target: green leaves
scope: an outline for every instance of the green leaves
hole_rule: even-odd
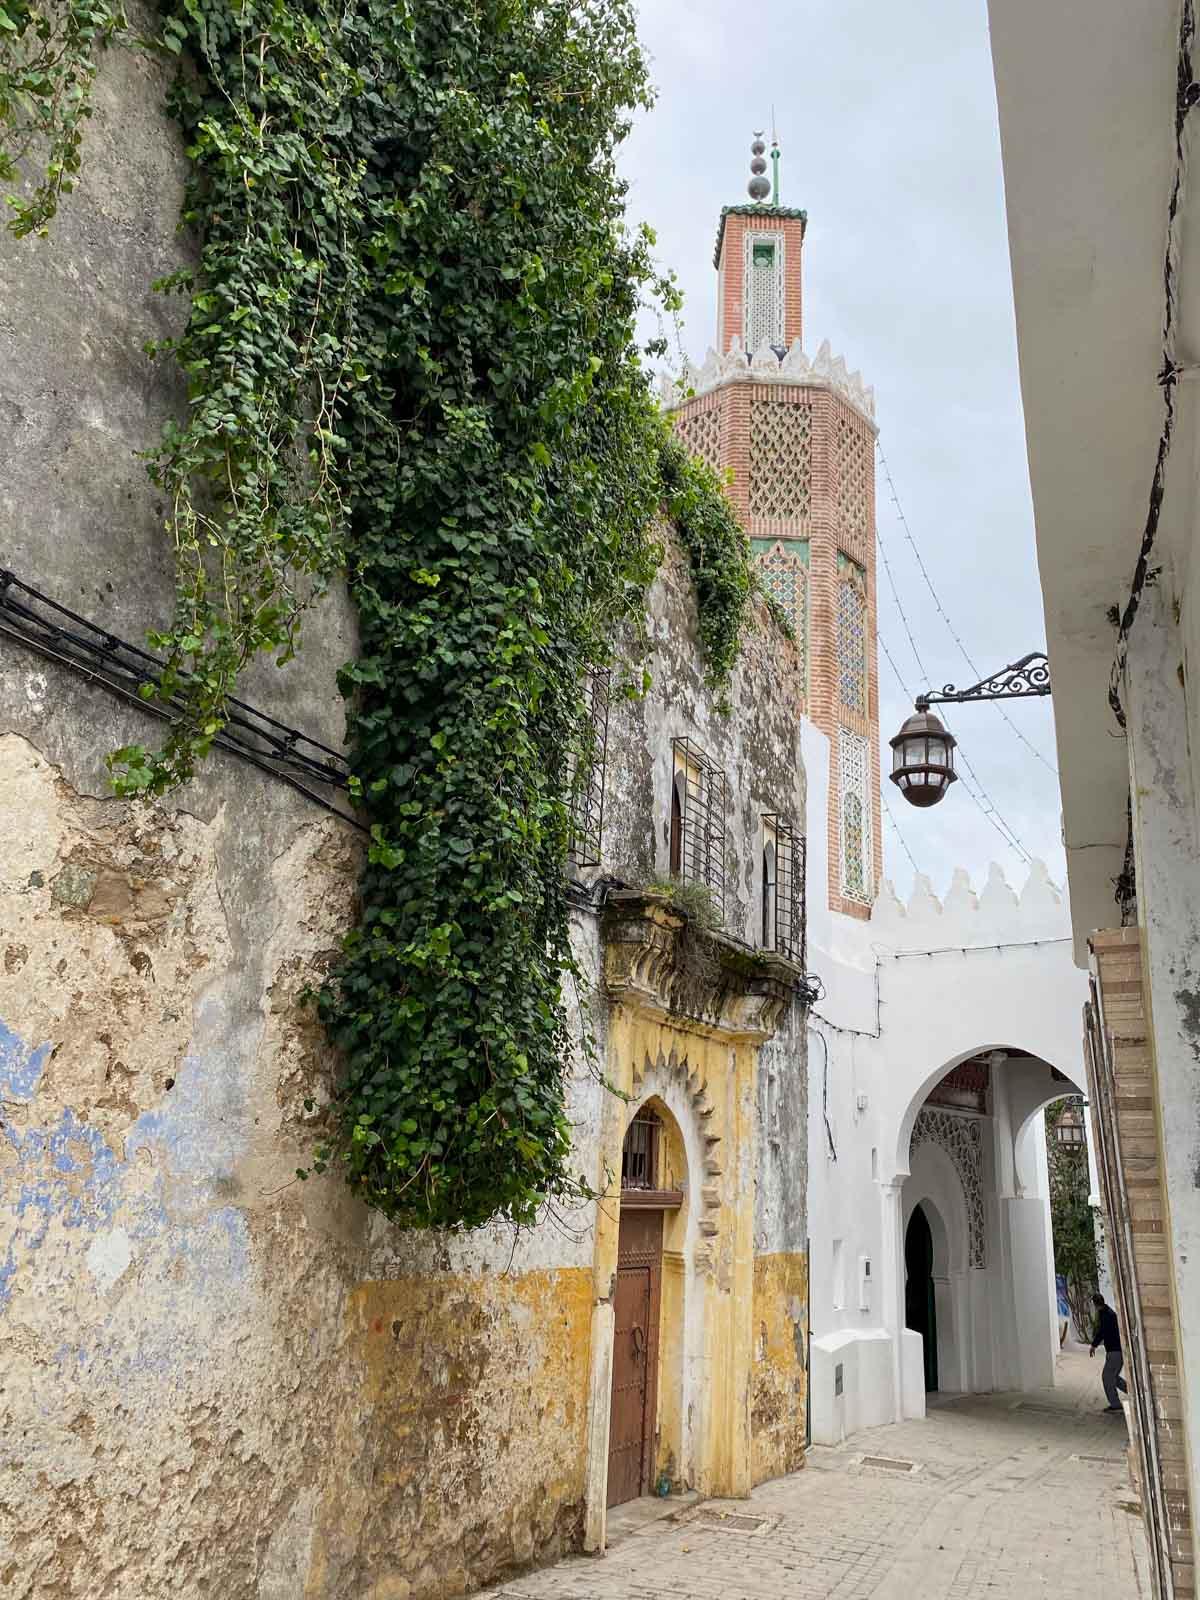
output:
[[[342,669],[355,796],[371,827],[357,923],[317,1007],[343,1063],[330,1111],[333,1132],[300,1175],[335,1167],[366,1202],[407,1227],[475,1227],[497,1216],[527,1223],[546,1199],[586,1192],[571,1168],[564,1081],[570,1046],[560,988],[573,969],[565,888],[572,788],[588,757],[585,680],[641,622],[646,588],[661,556],[652,531],[665,500],[690,552],[713,683],[728,680],[749,588],[747,549],[718,484],[665,434],[635,347],[635,320],[643,296],[678,297],[651,265],[649,233],[627,233],[613,157],[634,110],[652,98],[629,0],[482,0],[468,8],[390,1],[164,0],[158,51],[182,63],[168,99],[189,152],[183,221],[198,239],[198,259],[157,286],[189,299],[184,333],[154,345],[185,373],[189,403],[148,456],[176,559],[175,614],[152,642],[167,658],[160,691],[184,706],[161,751],[127,746],[109,759],[119,793],[158,794],[190,776],[221,731],[242,667],[262,653],[282,664],[297,651],[306,614],[336,578],[347,582],[358,611],[360,655]],[[0,0],[0,83],[1,175],[41,139],[49,156],[43,183],[10,223],[18,233],[45,225],[70,182],[100,46],[129,30],[107,0]]]

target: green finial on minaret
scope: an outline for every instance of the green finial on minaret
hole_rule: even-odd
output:
[[[772,144],[770,157],[772,164],[772,206],[777,208],[780,204],[779,166],[781,153],[779,147],[775,124],[774,108],[772,106]]]

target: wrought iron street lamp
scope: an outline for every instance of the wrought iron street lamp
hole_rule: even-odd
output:
[[[907,719],[897,735],[889,741],[893,752],[893,768],[890,777],[910,804],[926,808],[940,801],[957,776],[954,770],[955,739],[929,708],[933,704],[988,701],[1046,696],[1051,693],[1049,665],[1045,652],[1033,652],[967,689],[959,690],[951,684],[916,697],[915,714]]]

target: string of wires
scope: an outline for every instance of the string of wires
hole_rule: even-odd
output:
[[[942,603],[912,533],[909,523],[899,499],[887,459],[881,444],[877,439],[876,446],[878,458],[886,480],[890,497],[906,539],[937,611],[959,651],[977,681],[986,677],[969,652]],[[1016,737],[1045,768],[1058,776],[1057,766],[1039,750],[998,702],[990,702]]]
[[[960,748],[959,759],[966,772],[959,772],[965,789],[975,804],[1008,845],[1027,863],[1033,860],[1032,854],[1000,812],[969,759]],[[885,544],[877,535],[877,545],[894,602],[919,671],[926,682],[931,681],[918,647],[897,587]],[[879,637],[880,647],[906,698],[911,701],[913,697],[881,633]],[[949,730],[949,721],[943,715],[942,719]]]

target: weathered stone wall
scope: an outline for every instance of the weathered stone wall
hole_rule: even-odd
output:
[[[107,790],[104,754],[159,730],[144,714],[6,640],[0,646],[0,1263],[0,1586],[6,1595],[113,1600],[210,1593],[227,1600],[411,1600],[458,1593],[579,1541],[588,1474],[588,1371],[596,1298],[592,1207],[518,1238],[500,1227],[461,1239],[404,1236],[365,1214],[334,1176],[297,1182],[336,1066],[300,993],[324,973],[353,914],[358,835],[273,779],[220,753],[166,806],[116,801]],[[168,615],[172,581],[160,507],[138,457],[182,400],[170,372],[141,353],[179,311],[148,287],[178,264],[182,151],[160,107],[166,76],[137,55],[114,51],[105,58],[79,186],[44,241],[0,239],[0,519],[4,566],[135,644]],[[610,758],[609,859],[665,865],[670,735],[689,731],[726,764],[734,797],[731,928],[753,928],[759,812],[803,809],[802,778],[790,709],[766,639],[755,636],[735,682],[733,718],[719,719],[701,685],[690,591],[676,551],[653,597],[653,694],[616,712]],[[334,746],[343,730],[335,670],[354,649],[353,615],[340,594],[310,619],[298,661],[247,675],[246,698]],[[755,1150],[756,1248],[776,1254],[803,1249],[803,1138]],[[604,1182],[603,1122],[612,1102],[592,1064],[578,1062],[570,1091],[581,1171]],[[568,1006],[587,1008],[600,1062],[608,1049],[597,918],[581,911],[575,929],[583,982]],[[771,1054],[789,1128],[803,1127],[804,1069],[793,1018]]]

